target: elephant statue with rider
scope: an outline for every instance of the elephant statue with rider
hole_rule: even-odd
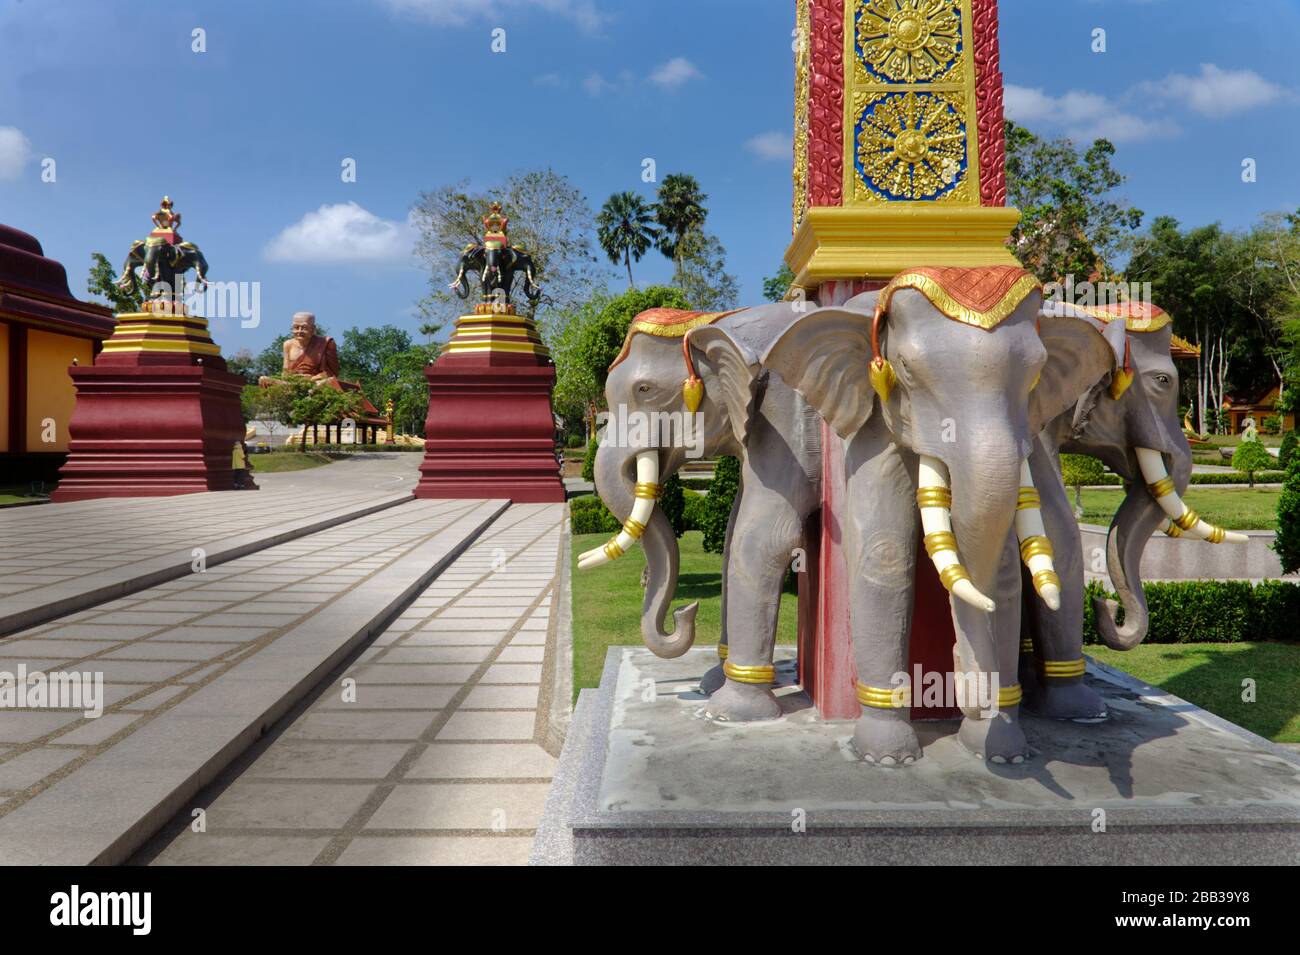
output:
[[[520,245],[512,245],[507,235],[508,217],[503,216],[500,203],[493,202],[488,215],[483,220],[485,233],[483,241],[465,246],[460,255],[456,277],[449,286],[462,299],[467,299],[470,290],[468,278],[471,274],[478,277],[482,302],[509,306],[516,278],[521,275],[523,279],[523,291],[530,304],[535,305],[542,293],[536,277],[536,266],[532,256]]]
[[[194,269],[200,289],[207,285],[208,263],[200,250],[194,243],[183,240],[178,231],[181,219],[180,214],[173,211],[171,198],[164,197],[157,212],[151,217],[155,227],[147,238],[133,242],[116,284],[124,290],[135,292],[143,285],[148,297],[178,302],[184,298],[183,277],[190,269]]]

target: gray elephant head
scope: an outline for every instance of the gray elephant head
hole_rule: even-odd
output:
[[[677,657],[694,644],[696,603],[674,610],[674,631],[666,632],[663,626],[675,591],[679,565],[678,545],[669,521],[655,503],[661,483],[692,457],[743,454],[752,412],[758,367],[753,342],[762,340],[762,329],[784,326],[798,314],[796,305],[780,303],[731,313],[698,313],[658,308],[642,314],[633,321],[621,353],[609,369],[605,392],[610,415],[596,457],[594,472],[597,493],[625,527],[608,544],[579,556],[579,567],[585,569],[618,558],[639,539],[647,556],[648,578],[642,613],[642,636],[647,646],[660,657]],[[714,323],[735,315],[727,330]]]
[[[1109,648],[1129,650],[1143,641],[1150,621],[1140,575],[1140,561],[1151,535],[1163,525],[1172,536],[1185,535],[1214,543],[1246,541],[1245,536],[1224,530],[1199,519],[1181,500],[1192,471],[1192,454],[1179,417],[1179,377],[1170,353],[1172,329],[1169,317],[1159,309],[1145,308],[1127,320],[1097,309],[1086,310],[1088,315],[1110,322],[1108,330],[1128,331],[1122,365],[1110,379],[1098,383],[1084,395],[1077,405],[1050,426],[1062,451],[1095,456],[1125,481],[1126,497],[1112,520],[1107,543],[1108,573],[1125,610],[1125,623],[1120,627],[1115,621],[1118,606],[1114,601],[1093,599],[1098,633]],[[1081,311],[1058,305],[1057,314]]]

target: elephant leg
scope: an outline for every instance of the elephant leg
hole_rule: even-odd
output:
[[[1096,720],[1106,718],[1107,712],[1101,696],[1085,684],[1082,645],[1084,610],[1084,565],[1079,528],[1067,493],[1062,485],[1052,458],[1037,441],[1030,462],[1035,482],[1040,491],[1042,516],[1048,537],[1053,543],[1056,570],[1061,579],[1061,607],[1055,613],[1045,606],[1027,582],[1023,590],[1027,629],[1033,637],[1033,659],[1022,670],[1032,670],[1032,685],[1021,679],[1026,691],[1025,705],[1034,713],[1053,719]]]
[[[726,679],[722,668],[728,653],[728,584],[731,553],[735,527],[744,494],[743,482],[738,490],[730,513],[724,541],[722,560],[721,603],[720,607],[721,631],[718,647],[718,662],[701,677],[700,688],[701,692],[710,696],[722,687]]]
[[[960,742],[975,755],[996,763],[1021,763],[1032,754],[1018,720],[1023,691],[1019,681],[1021,606],[1019,591],[1020,568],[1018,547],[1013,535],[1007,535],[993,591],[1001,596],[993,613],[986,613],[954,601],[954,614],[959,640],[954,652],[954,675],[964,694],[960,702],[964,715],[958,736]],[[977,644],[984,649],[981,654],[974,649]],[[989,663],[983,660],[991,652]]]
[[[726,570],[727,597],[725,683],[710,696],[706,711],[712,718],[740,722],[777,718],[781,711],[771,688],[774,678],[773,657],[782,584],[803,526],[796,508],[780,492],[742,478],[743,493],[733,519]]]
[[[850,556],[851,603],[849,611],[861,709],[851,741],[856,752],[867,762],[888,766],[913,762],[923,754],[910,720],[911,702],[908,670],[919,518],[915,500],[915,459],[896,445],[877,416],[854,439],[849,450],[847,496],[853,507],[845,523],[846,551]]]

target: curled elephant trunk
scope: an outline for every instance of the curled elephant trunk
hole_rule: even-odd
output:
[[[1130,650],[1141,643],[1148,631],[1149,615],[1140,573],[1141,557],[1151,536],[1161,526],[1169,536],[1187,536],[1213,543],[1245,543],[1248,537],[1205,522],[1183,502],[1166,468],[1162,454],[1154,449],[1136,448],[1135,452],[1146,486],[1132,485],[1113,521],[1107,545],[1108,572],[1120,601],[1093,599],[1098,633],[1105,645],[1115,650]],[[1122,627],[1115,624],[1115,615],[1121,604],[1126,619]]]
[[[956,598],[984,612],[993,612],[996,604],[976,588],[959,556],[956,538],[952,531],[951,518],[952,497],[947,466],[939,459],[926,455],[920,456],[917,502],[921,512],[925,548],[933,563],[945,588]]]
[[[597,454],[595,472],[597,487],[602,499],[616,516],[628,515],[621,530],[607,544],[579,555],[578,569],[588,569],[612,561],[623,555],[639,539],[646,556],[648,574],[641,620],[642,637],[647,647],[659,657],[670,658],[679,657],[692,647],[695,637],[695,619],[699,604],[693,603],[674,612],[674,631],[670,634],[662,628],[675,592],[679,568],[679,552],[676,538],[668,519],[655,504],[660,495],[658,454],[654,451],[643,451],[636,454],[636,483],[631,483],[624,467],[625,459],[611,446],[602,445]]]

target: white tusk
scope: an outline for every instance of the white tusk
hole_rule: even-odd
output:
[[[1052,544],[1046,533],[1041,514],[1039,494],[1034,484],[1028,459],[1021,462],[1020,471],[1020,485],[1015,522],[1015,527],[1022,559],[1031,574],[1034,588],[1045,604],[1054,612],[1060,608],[1060,580],[1055,570]]]
[[[974,586],[965,567],[960,563],[956,541],[951,529],[949,477],[946,465],[936,458],[920,455],[917,502],[921,512],[925,547],[945,587],[956,598],[982,611],[993,612],[996,604]]]
[[[640,539],[654,509],[656,500],[662,495],[662,486],[658,483],[659,473],[658,452],[651,450],[637,453],[637,481],[632,512],[620,531],[606,544],[579,555],[578,566],[580,570],[589,569],[611,561],[621,556]]]
[[[1174,485],[1166,470],[1161,453],[1155,450],[1146,448],[1136,448],[1135,453],[1149,492],[1168,516],[1174,526],[1187,536],[1212,543],[1228,542],[1241,544],[1249,542],[1245,534],[1229,531],[1205,521],[1184,503],[1174,489]]]

